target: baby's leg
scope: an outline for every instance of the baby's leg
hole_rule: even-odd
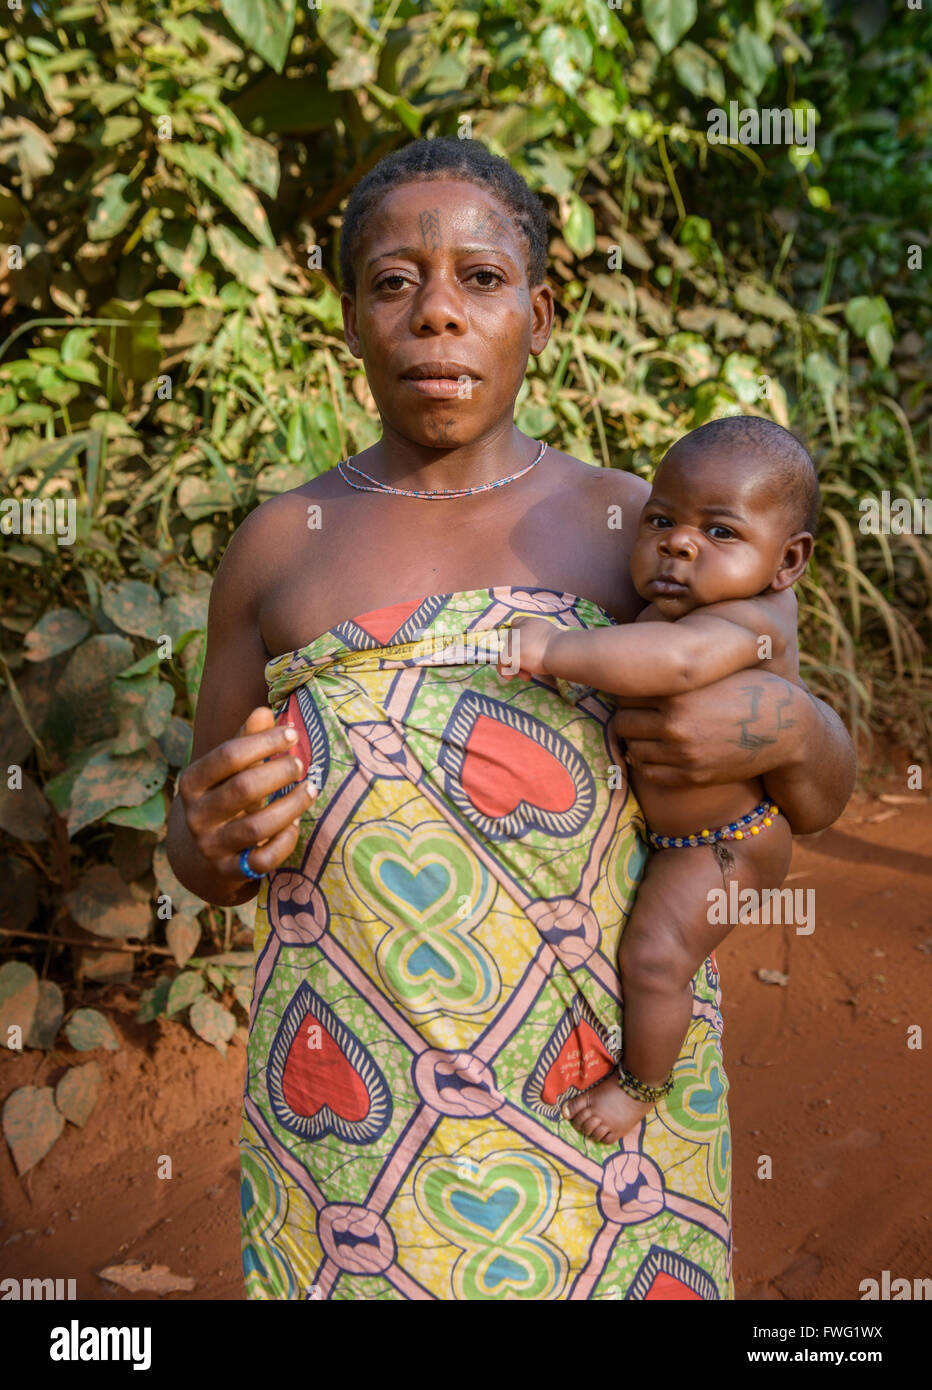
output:
[[[693,1004],[692,981],[700,965],[728,933],[734,923],[720,920],[723,914],[712,910],[711,891],[725,889],[734,878],[739,890],[778,888],[789,867],[792,835],[783,816],[757,838],[725,842],[734,862],[724,876],[713,848],[704,846],[656,851],[651,855],[618,950],[623,1002],[623,1065],[647,1086],[662,1086],[677,1060],[691,1020]],[[614,1074],[566,1105],[564,1112],[578,1130],[601,1142],[615,1142],[652,1109],[652,1105],[634,1101],[621,1090]]]

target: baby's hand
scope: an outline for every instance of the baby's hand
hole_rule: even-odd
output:
[[[546,647],[558,629],[551,623],[541,618],[530,616],[514,618],[511,624],[511,629],[498,663],[498,671],[506,680],[518,675],[547,674],[545,662]]]

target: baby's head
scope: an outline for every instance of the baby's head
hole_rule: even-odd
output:
[[[643,511],[630,564],[636,591],[669,618],[678,618],[698,607],[725,600],[742,599],[790,587],[804,571],[811,553],[819,506],[819,488],[814,465],[805,447],[788,431],[772,421],[749,415],[714,420],[687,434],[667,452],[656,473],[652,490]]]

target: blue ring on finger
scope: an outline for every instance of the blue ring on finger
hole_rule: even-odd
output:
[[[258,873],[252,870],[248,862],[248,858],[251,851],[255,846],[246,848],[242,851],[239,857],[239,863],[242,873],[247,877],[254,880],[258,880],[266,876],[262,873]]]

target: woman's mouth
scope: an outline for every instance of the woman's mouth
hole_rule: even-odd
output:
[[[447,399],[456,398],[471,399],[474,388],[481,383],[468,366],[454,362],[430,361],[414,365],[402,374],[401,380],[420,394],[434,398]]]
[[[421,394],[432,397],[445,399],[460,397],[464,399],[470,399],[472,395],[472,387],[478,383],[471,378],[461,383],[457,379],[445,378],[423,378],[417,379],[403,378],[405,383]]]

